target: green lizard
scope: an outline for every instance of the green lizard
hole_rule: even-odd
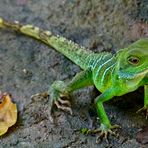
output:
[[[50,94],[51,106],[51,110],[55,104],[59,109],[63,110],[68,111],[72,114],[71,106],[70,102],[68,98],[69,94],[74,91],[81,88],[92,85],[95,85],[96,87],[102,94],[96,98],[94,102],[96,106],[96,108],[101,124],[99,128],[95,130],[88,130],[88,133],[93,133],[100,132],[100,134],[97,138],[103,137],[107,138],[108,134],[116,134],[111,130],[118,127],[117,125],[111,125],[110,121],[107,116],[103,106],[103,103],[111,99],[115,96],[120,96],[127,93],[131,92],[135,90],[140,86],[144,86],[145,95],[144,98],[144,107],[140,111],[145,110],[148,117],[148,38],[141,39],[132,44],[128,47],[120,50],[114,54],[107,52],[95,53],[80,46],[62,37],[53,35],[50,31],[45,31],[36,27],[32,25],[21,25],[18,21],[12,22],[7,21],[0,17],[0,28],[11,29],[37,39],[43,42],[57,50],[83,69],[84,70],[79,73],[67,84],[62,81],[57,81],[53,83],[48,92]],[[68,100],[63,99],[66,95]]]

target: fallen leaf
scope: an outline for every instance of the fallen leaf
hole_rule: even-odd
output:
[[[10,96],[8,94],[4,94],[3,96],[2,94],[0,99],[2,100],[0,104],[0,136],[6,133],[9,127],[10,127],[16,123],[17,119],[17,109],[16,104],[12,103],[11,100]]]

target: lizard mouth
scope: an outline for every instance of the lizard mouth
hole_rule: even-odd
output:
[[[148,69],[144,69],[146,70],[140,72],[136,74],[131,73],[127,73],[120,71],[119,72],[119,78],[132,79],[137,78],[141,76],[146,77],[148,77]]]
[[[148,74],[148,69],[146,69],[146,70],[137,74],[137,76],[140,76],[145,75],[147,78]]]

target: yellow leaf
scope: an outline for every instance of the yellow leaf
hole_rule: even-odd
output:
[[[6,133],[8,129],[8,126],[4,123],[6,122],[0,122],[0,136]]]
[[[0,105],[0,136],[6,133],[9,127],[10,127],[16,123],[17,119],[17,109],[16,104],[12,103],[11,100],[10,96],[7,94],[6,95],[2,95],[2,100],[3,100],[1,104]]]

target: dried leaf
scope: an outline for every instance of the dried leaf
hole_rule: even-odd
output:
[[[17,119],[17,109],[16,104],[12,103],[11,100],[10,96],[7,94],[1,96],[2,102],[0,105],[0,136],[6,133],[9,127],[10,127],[16,123]]]

